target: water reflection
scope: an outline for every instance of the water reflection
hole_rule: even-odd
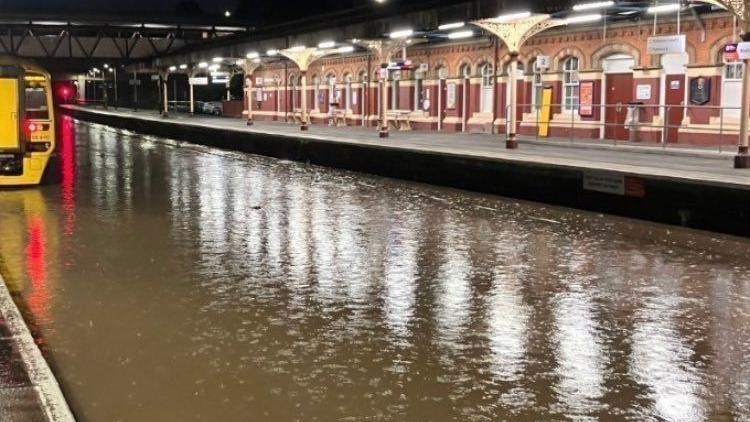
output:
[[[210,149],[62,120],[60,160],[61,185],[0,193],[0,269],[14,291],[23,295],[44,336],[74,405],[85,420],[236,420],[604,420],[741,420],[750,418],[750,279],[746,259],[721,251],[706,252],[708,245],[747,251],[748,242],[693,233],[688,242],[676,242],[664,228],[448,190]],[[638,234],[660,232],[665,241]]]

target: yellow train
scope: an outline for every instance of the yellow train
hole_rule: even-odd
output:
[[[55,120],[52,93],[51,77],[48,72],[34,63],[10,56],[0,56],[0,186],[39,185],[45,170],[55,149]]]

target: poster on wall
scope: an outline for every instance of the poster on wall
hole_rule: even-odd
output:
[[[451,82],[447,84],[446,107],[446,109],[456,109],[456,82]]]
[[[580,105],[579,112],[580,116],[585,117],[589,117],[593,115],[593,101],[594,85],[592,81],[586,81],[580,83],[579,87],[580,91]]]
[[[704,105],[710,101],[711,93],[711,84],[709,79],[705,77],[696,77],[698,78],[691,79],[689,88],[690,100],[691,103],[699,105]]]

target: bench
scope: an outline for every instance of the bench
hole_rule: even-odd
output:
[[[289,115],[288,120],[289,118],[289,123],[303,124],[303,115],[301,109],[294,109]]]
[[[346,110],[338,109],[337,109],[333,111],[332,117],[333,121],[333,125],[337,126],[338,127],[343,127],[347,126],[346,117]]]
[[[395,130],[404,131],[412,131],[411,123],[409,119],[412,111],[398,110],[391,110],[386,112],[386,115],[389,123]]]

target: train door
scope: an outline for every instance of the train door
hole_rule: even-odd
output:
[[[19,116],[19,110],[21,109],[20,98],[20,80],[18,77],[6,76],[0,76],[0,151],[5,152],[16,152],[21,150],[21,134]]]

